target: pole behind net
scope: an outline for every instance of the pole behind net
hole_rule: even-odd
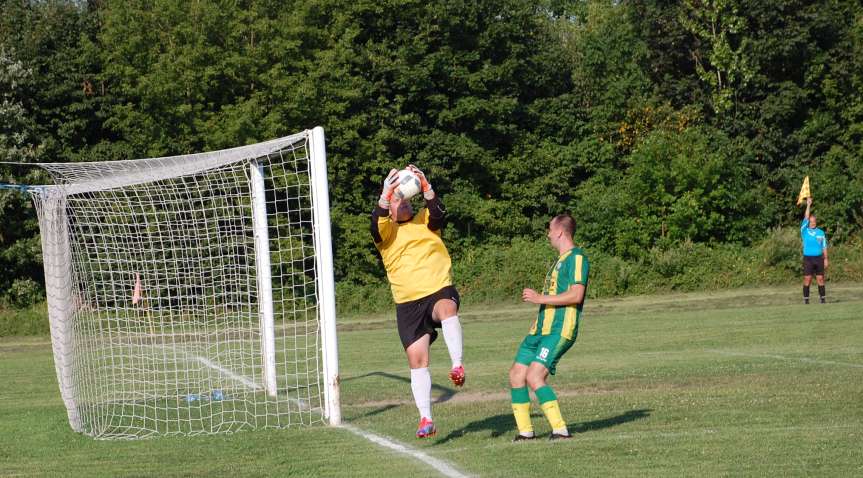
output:
[[[264,388],[270,397],[277,397],[275,346],[274,317],[271,266],[266,204],[266,194],[264,176],[264,165],[253,159],[249,165],[251,183],[256,271],[258,291],[257,299],[259,310],[261,337],[261,347]]]

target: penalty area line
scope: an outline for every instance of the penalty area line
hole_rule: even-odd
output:
[[[451,478],[465,478],[469,476],[460,471],[445,461],[435,458],[421,451],[400,443],[390,438],[366,431],[352,425],[342,424],[338,427],[345,429],[382,447],[390,449],[402,454],[407,455],[432,467],[442,475]]]

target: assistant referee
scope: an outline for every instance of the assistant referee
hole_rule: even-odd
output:
[[[812,274],[816,276],[818,287],[820,303],[825,303],[826,291],[824,277],[824,271],[829,265],[827,249],[827,240],[825,232],[817,226],[816,216],[810,213],[812,197],[806,199],[807,204],[804,217],[800,227],[803,250],[803,269],[804,273],[803,286],[803,294],[804,304],[809,304],[810,288]]]

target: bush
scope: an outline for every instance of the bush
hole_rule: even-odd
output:
[[[785,272],[796,272],[800,271],[801,265],[801,242],[799,229],[795,228],[775,228],[770,231],[765,239],[758,245],[756,249],[762,260],[762,266],[768,268],[775,268]]]
[[[361,285],[347,281],[341,281],[336,284],[337,312],[337,316],[350,316],[380,312],[386,311],[392,309],[394,305],[389,285],[384,278],[382,282],[375,284],[365,284]]]
[[[12,307],[19,308],[24,308],[37,303],[42,300],[44,293],[42,286],[32,279],[26,278],[14,280],[6,295],[6,300]]]
[[[732,244],[708,244],[685,241],[665,247],[654,246],[637,258],[627,260],[588,246],[585,251],[590,261],[590,283],[587,297],[596,298],[628,295],[727,289],[748,286],[787,284],[799,280],[801,272],[801,246],[797,226],[773,229],[763,240],[751,246]],[[454,281],[466,305],[500,302],[518,304],[523,287],[542,288],[544,278],[556,255],[544,238],[534,240],[515,238],[511,243],[502,245],[486,244],[462,249],[460,255],[453,255]],[[361,285],[342,282],[336,286],[340,313],[347,314],[389,311],[393,306],[387,282],[383,280],[379,284]],[[863,245],[858,237],[832,248],[828,281],[863,281]]]
[[[591,265],[590,272],[588,294],[589,298],[601,297],[620,296],[625,294],[639,279],[637,271],[637,266],[618,257],[600,253],[587,255]]]
[[[455,283],[461,294],[464,304],[485,303],[494,301],[519,302],[522,290],[526,287],[541,289],[547,271],[555,261],[556,255],[546,241],[533,241],[521,238],[517,238],[507,245],[482,245],[465,251],[461,257],[454,257],[453,271]]]
[[[749,170],[738,155],[733,142],[720,131],[706,127],[692,127],[681,131],[655,130],[645,136],[625,159],[622,169],[595,175],[578,186],[570,205],[583,225],[577,234],[585,243],[603,246],[607,252],[628,259],[645,258],[645,252],[657,247],[664,249],[674,244],[727,242],[745,243],[753,231],[764,229],[756,220],[758,199],[761,191],[747,183]],[[672,265],[658,257],[661,267]],[[674,275],[674,271],[666,270],[666,274]]]
[[[0,306],[0,337],[11,336],[21,336],[44,335],[49,334],[49,324],[47,318],[47,310],[46,303],[42,303],[19,309],[8,309]]]
[[[831,280],[844,281],[854,281],[858,282],[863,281],[863,238],[859,237],[853,238],[837,247],[833,247],[829,252],[830,264],[828,276]]]
[[[750,247],[732,244],[704,244],[687,241],[668,247],[654,247],[637,259],[626,260],[603,251],[589,248],[585,251],[590,261],[590,283],[587,297],[600,298],[627,295],[726,289],[747,286],[790,284],[800,279],[801,250],[797,227],[773,229],[762,241]],[[544,238],[533,240],[516,237],[510,244],[486,244],[462,249],[459,255],[453,255],[454,280],[465,305],[472,306],[494,303],[519,303],[522,289],[526,287],[541,289],[546,274],[557,255]],[[363,284],[343,280],[336,283],[337,311],[340,317],[377,313],[393,313],[394,307],[388,283],[384,279],[378,282]],[[853,238],[831,249],[828,281],[863,281],[863,239]],[[44,303],[16,309],[0,309],[0,336],[42,334],[48,331],[45,307]],[[18,288],[22,303],[32,300],[33,286],[22,281]]]

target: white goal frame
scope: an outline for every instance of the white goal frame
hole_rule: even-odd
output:
[[[341,425],[338,351],[330,210],[324,130],[318,127],[297,134],[257,144],[209,153],[162,158],[94,163],[48,163],[37,165],[49,171],[56,184],[27,188],[39,212],[52,344],[60,392],[73,430],[99,438],[138,438],[170,434],[190,435],[313,424],[317,421],[334,426]],[[257,308],[259,351],[241,352],[261,357],[249,370],[261,370],[257,378],[235,373],[207,355],[188,357],[188,352],[172,350],[185,345],[167,338],[168,332],[149,334],[168,345],[154,345],[174,365],[193,362],[211,375],[227,374],[230,380],[246,383],[262,393],[249,393],[244,406],[249,418],[244,420],[191,416],[191,422],[204,424],[186,426],[138,425],[159,422],[150,416],[136,416],[134,425],[124,424],[120,432],[106,425],[112,417],[89,417],[93,392],[99,393],[101,385],[82,385],[87,369],[81,365],[90,359],[82,356],[85,347],[75,331],[83,314],[110,322],[91,310],[102,298],[84,300],[88,292],[80,290],[84,275],[76,267],[81,258],[75,244],[75,208],[69,204],[93,194],[104,194],[179,179],[194,183],[198,177],[227,167],[235,168],[230,174],[248,179],[248,196],[238,195],[251,209],[255,274],[252,306]],[[320,346],[314,357],[304,358],[313,365],[319,358],[321,367],[311,369],[320,385],[308,385],[323,392],[319,406],[280,390],[280,367],[285,367],[285,351],[277,352],[277,333],[289,327],[276,325],[273,270],[279,270],[280,265],[271,261],[274,254],[270,247],[284,238],[269,237],[275,220],[273,195],[289,195],[284,191],[274,191],[279,181],[267,177],[266,165],[273,158],[294,154],[308,170],[295,176],[306,178],[312,217],[310,231],[290,240],[301,243],[307,235],[314,244],[314,277],[303,287],[314,287],[313,302],[309,307],[315,316]],[[111,408],[122,410],[129,395],[108,393],[112,397]],[[205,404],[212,409],[226,405],[220,388],[212,401]],[[205,407],[196,403],[204,396],[189,393],[186,398],[190,406]],[[183,396],[156,400],[183,407]],[[284,410],[311,416],[296,422]],[[201,350],[219,349],[220,345],[207,342]],[[142,280],[137,277],[133,294],[139,295]],[[128,272],[121,268],[110,273],[128,278]],[[134,314],[136,310],[126,303],[123,313]],[[119,338],[109,337],[112,344]]]

